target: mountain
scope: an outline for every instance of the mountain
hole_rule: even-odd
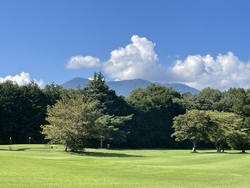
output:
[[[143,88],[145,88],[154,82],[152,82],[149,81],[141,79],[133,79],[133,80],[113,81],[107,81],[106,83],[110,88],[111,89],[115,90],[118,96],[119,95],[128,96],[131,91],[140,87]],[[196,89],[188,86],[184,84],[176,83],[156,83],[154,84],[161,85],[168,87],[171,87],[177,91],[181,93],[185,93],[190,92],[191,94],[195,94],[199,93],[199,90]],[[62,85],[63,88],[70,89],[70,88],[75,89],[80,86],[82,88],[84,88],[88,82],[89,80],[85,78],[84,78],[77,77],[73,79],[68,81],[63,84]]]
[[[116,91],[117,95],[122,95],[126,97],[127,96],[128,96],[131,91],[140,87],[143,88],[145,88],[151,84],[151,82],[146,80],[138,79],[134,79],[132,80],[115,81],[106,82],[108,86],[112,89]]]
[[[80,86],[82,88],[86,87],[87,82],[88,84],[89,79],[77,77],[75,78],[70,80],[62,84],[61,86],[66,89],[75,89]]]

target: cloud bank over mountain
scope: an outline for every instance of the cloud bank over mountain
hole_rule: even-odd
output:
[[[101,63],[104,73],[115,80],[124,80],[140,78],[156,82],[173,82],[185,84],[201,90],[205,87],[211,87],[223,90],[233,87],[242,87],[246,88],[250,87],[250,66],[250,62],[243,62],[236,56],[231,51],[226,54],[218,54],[215,58],[208,54],[204,56],[198,55],[190,55],[184,59],[173,62],[171,66],[164,66],[158,58],[158,56],[154,50],[155,44],[146,38],[135,35],[131,37],[131,43],[124,47],[120,47],[114,50],[110,54],[110,59]],[[82,65],[74,66],[75,68],[88,67],[95,67],[100,65],[100,59],[89,56],[85,56],[97,61],[95,63],[90,61],[89,63],[82,63]],[[72,65],[72,61],[70,61],[66,64]]]

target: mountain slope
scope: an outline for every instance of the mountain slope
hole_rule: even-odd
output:
[[[140,87],[143,88],[145,88],[151,84],[152,83],[146,80],[138,79],[134,79],[132,80],[115,81],[113,81],[107,82],[107,86],[108,84],[110,88],[116,91],[117,95],[119,95],[128,96],[131,91]]]
[[[82,88],[86,87],[86,83],[87,84],[89,80],[85,78],[76,77],[76,78],[70,80],[62,84],[61,86],[66,89],[75,89],[80,86]]]
[[[119,95],[128,96],[131,91],[140,87],[143,88],[145,88],[151,84],[153,83],[151,82],[146,80],[140,79],[133,79],[133,80],[113,81],[107,81],[106,83],[110,88],[111,89],[115,90],[118,96]],[[184,84],[174,83],[157,83],[155,84],[162,85],[167,87],[171,87],[177,91],[181,93],[184,93],[189,92],[192,94],[196,94],[200,91],[196,89],[188,86]],[[61,85],[65,88],[67,89],[71,89],[69,88],[75,89],[80,86],[82,88],[84,88],[88,82],[89,80],[85,78],[84,78],[77,77],[73,79],[68,81]]]

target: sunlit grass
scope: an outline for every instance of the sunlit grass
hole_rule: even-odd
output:
[[[0,187],[58,187],[102,187],[117,187],[121,188],[136,187],[200,187],[249,187],[250,183],[250,154],[239,154],[239,151],[229,151],[220,154],[213,151],[200,151],[197,153],[192,153],[187,150],[126,150],[86,149],[86,152],[77,154],[69,152],[65,153],[62,146],[58,146],[53,148],[44,147],[44,145],[13,145],[10,151],[9,146],[5,145],[0,146]]]

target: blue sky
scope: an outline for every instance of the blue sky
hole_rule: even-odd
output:
[[[202,89],[209,86],[223,90],[233,87],[250,88],[250,20],[250,1],[244,0],[191,0],[187,1],[179,0],[174,1],[168,0],[128,0],[124,1],[118,0],[46,0],[42,1],[34,0],[1,0],[0,5],[0,83],[8,79],[13,80],[20,84],[24,84],[34,79],[41,85],[54,83],[61,84],[75,77],[90,78],[94,71],[102,71],[107,80],[119,80],[139,78],[161,82],[174,82],[183,83],[198,89]]]

